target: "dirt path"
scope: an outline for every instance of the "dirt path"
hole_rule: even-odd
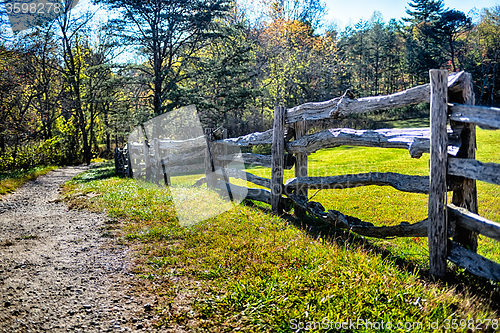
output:
[[[68,210],[65,204],[56,202],[60,191],[59,185],[86,169],[86,167],[69,167],[53,171],[24,186],[0,201],[0,332],[65,332],[69,331],[84,332],[110,332],[153,331],[155,298],[140,296],[131,287],[138,280],[129,272],[131,260],[128,256],[127,248],[102,236],[103,228],[113,223],[105,215],[86,211]]]

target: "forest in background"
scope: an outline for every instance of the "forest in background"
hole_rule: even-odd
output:
[[[89,163],[96,156],[112,156],[113,147],[124,145],[132,128],[149,119],[182,106],[196,104],[203,125],[207,127],[226,126],[230,137],[271,128],[274,105],[292,107],[306,102],[327,100],[341,95],[349,88],[356,98],[393,93],[428,81],[428,69],[437,68],[472,72],[477,105],[500,106],[500,6],[481,9],[474,19],[462,12],[447,8],[442,0],[413,0],[409,2],[406,17],[385,21],[377,11],[370,19],[341,30],[328,26],[324,19],[325,5],[319,0],[263,0],[255,5],[256,10],[228,0],[94,0],[94,4],[111,13],[106,23],[97,19],[96,12],[68,10],[55,20],[38,27],[13,34],[6,33],[8,20],[2,16],[0,42],[0,171],[12,171],[37,165]],[[418,107],[395,112],[419,112]]]

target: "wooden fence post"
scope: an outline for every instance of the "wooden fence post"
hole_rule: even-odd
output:
[[[164,162],[166,161],[162,158],[160,162],[161,162],[161,164],[163,175],[164,183],[166,187],[171,186],[171,180],[169,171],[168,166],[168,157],[167,159],[167,163]],[[164,151],[166,157],[170,156],[172,150],[168,149],[167,149],[165,150]]]
[[[220,160],[217,162],[217,166],[220,167],[222,174],[223,181],[225,182],[226,190],[228,194],[230,201],[233,202],[234,200],[233,194],[230,187],[230,180],[226,170],[227,166],[228,166],[229,162],[225,160]],[[228,153],[228,148],[226,144],[219,143],[218,145],[217,154],[216,154],[214,159],[217,159],[217,156],[221,155],[225,157]],[[227,131],[226,127],[221,129],[222,133],[222,139],[227,139]]]
[[[207,188],[212,189],[216,188],[216,183],[217,179],[215,176],[215,169],[213,156],[212,151],[213,153],[213,145],[212,143],[214,140],[213,128],[206,128],[205,131],[206,144],[205,165],[205,174],[207,182]]]
[[[462,158],[475,159],[476,139],[476,128],[475,124],[458,122],[450,120],[450,124],[454,132],[460,133],[461,145],[456,157]],[[477,190],[475,179],[463,178],[460,181],[459,188],[453,192],[452,203],[457,206],[465,208],[473,213],[478,213]],[[454,238],[455,241],[464,247],[476,253],[478,244],[477,233],[471,230],[457,226]],[[475,101],[471,77],[471,73],[464,73],[464,78],[463,89],[461,93],[457,95],[449,97],[451,102],[463,104],[474,105]]]
[[[430,125],[431,129],[430,150],[430,183],[428,203],[428,217],[429,221],[428,234],[430,274],[438,278],[444,277],[446,273],[447,261],[447,229],[446,198],[447,150],[448,142],[446,125],[447,123],[447,103],[448,91],[447,87],[448,77],[448,70],[430,70]]]
[[[217,161],[217,167],[220,167],[222,172],[223,179],[228,185],[229,183],[229,178],[226,172],[225,167],[226,169],[229,163],[229,162],[223,159],[221,159]],[[218,143],[217,147],[217,151],[214,158],[216,161],[218,156],[227,156],[228,152],[228,148],[226,144]],[[227,131],[226,127],[221,129],[222,133],[222,139],[227,139]],[[228,188],[228,192],[230,195],[231,198],[233,196],[230,194],[230,190]]]
[[[145,163],[145,180],[147,181],[152,179],[151,164],[150,156],[149,151],[149,147],[148,140],[144,140],[143,145],[143,152]]]
[[[161,164],[163,175],[164,183],[167,187],[171,185],[171,183],[170,174],[168,173],[167,166],[165,164],[163,159],[161,159]]]
[[[225,156],[228,154],[228,148],[226,144],[222,144],[222,155]],[[228,139],[227,128],[222,128],[222,139]],[[226,168],[229,163],[230,162],[224,161],[222,161],[220,165],[221,167]]]
[[[283,204],[281,199],[283,188],[284,162],[284,132],[286,108],[283,106],[276,106],[274,110],[273,136],[271,170],[271,204],[273,212],[279,214],[283,213]]]
[[[295,153],[295,177],[308,177],[308,158],[306,153]],[[307,121],[303,120],[295,123],[295,139],[298,139],[303,136],[307,135]],[[296,216],[300,217],[305,215],[306,212],[307,211],[297,205],[296,205],[294,209]],[[304,196],[307,198],[308,193],[308,189],[300,189],[295,193],[299,196]]]
[[[164,177],[163,176],[163,172],[162,159],[159,148],[159,139],[154,139],[153,142],[154,155],[155,167],[155,183],[159,185],[161,181]]]
[[[123,154],[122,150],[117,147],[115,147],[114,152],[115,172],[117,175],[124,176],[124,169],[123,160],[124,162]]]
[[[125,158],[127,165],[127,170],[125,176],[128,177],[133,177],[133,170],[132,166],[131,155],[129,147],[127,146],[125,157]]]

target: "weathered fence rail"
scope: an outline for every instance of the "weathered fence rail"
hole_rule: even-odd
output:
[[[130,142],[125,149],[115,149],[115,163],[117,172],[127,175],[136,174],[148,180],[170,184],[169,178],[172,173],[199,170],[206,175],[194,184],[198,186],[206,183],[209,188],[225,189],[230,193],[270,204],[274,212],[279,213],[294,206],[297,216],[307,212],[327,223],[350,230],[361,235],[380,238],[393,237],[429,237],[430,272],[437,277],[445,276],[447,259],[477,275],[500,281],[500,265],[476,254],[478,233],[500,242],[500,224],[478,216],[476,179],[500,185],[500,164],[475,161],[475,125],[488,129],[500,129],[500,109],[475,106],[470,74],[463,72],[448,75],[448,71],[430,70],[430,83],[390,95],[354,99],[349,90],[342,96],[325,102],[304,104],[287,110],[283,107],[275,107],[273,129],[233,138],[218,134],[212,129],[206,129],[205,135],[189,140],[155,140],[151,142]],[[377,226],[334,210],[326,210],[322,205],[307,198],[308,189],[343,189],[368,185],[389,186],[404,192],[429,194],[429,217],[413,224],[404,221],[394,226]],[[430,154],[429,176],[406,175],[392,172],[352,174],[320,177],[308,177],[307,155],[322,149],[337,147],[342,145],[407,149],[412,158],[420,158],[425,152]],[[342,128],[307,134],[307,122],[320,119],[342,117],[351,114],[390,109],[430,101],[430,129],[400,129],[358,130]],[[227,167],[236,158],[244,163],[271,168],[271,179],[256,176],[246,171]],[[272,155],[249,154],[232,154],[227,152],[229,147],[245,147],[272,144]],[[230,178],[242,179],[265,188],[248,188],[230,183]],[[283,182],[283,171],[295,167],[295,177]],[[453,191],[452,205],[445,202],[447,191]]]
[[[371,172],[370,173],[342,175],[338,176],[318,177],[298,177],[287,180],[285,184],[285,193],[292,193],[296,190],[303,189],[344,189],[370,185],[389,186],[401,191],[415,193],[423,193],[427,194],[429,191],[429,177],[425,176],[413,176],[389,172],[385,173]]]
[[[357,113],[365,113],[378,110],[386,110],[425,102],[429,102],[430,92],[430,84],[426,84],[390,95],[384,96],[368,97],[356,99],[352,99],[352,94],[348,93],[328,101],[316,103],[306,103],[288,110],[287,115],[287,123],[294,123],[300,121],[304,121],[317,120],[335,117],[341,117]],[[465,73],[461,72],[452,74],[448,78],[448,86],[450,92],[454,92],[461,91]]]

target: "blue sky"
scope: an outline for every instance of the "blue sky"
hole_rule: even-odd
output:
[[[368,20],[372,15],[375,10],[380,11],[385,21],[395,18],[398,19],[406,15],[405,11],[408,6],[408,1],[400,0],[387,0],[383,1],[363,0],[323,0],[326,4],[328,8],[327,20],[332,21],[338,24],[339,28],[342,28],[350,22],[354,24],[358,22],[361,18]],[[492,7],[496,5],[500,5],[500,0],[445,0],[445,7],[462,11],[467,14],[471,9],[475,8],[480,9],[486,7]]]

